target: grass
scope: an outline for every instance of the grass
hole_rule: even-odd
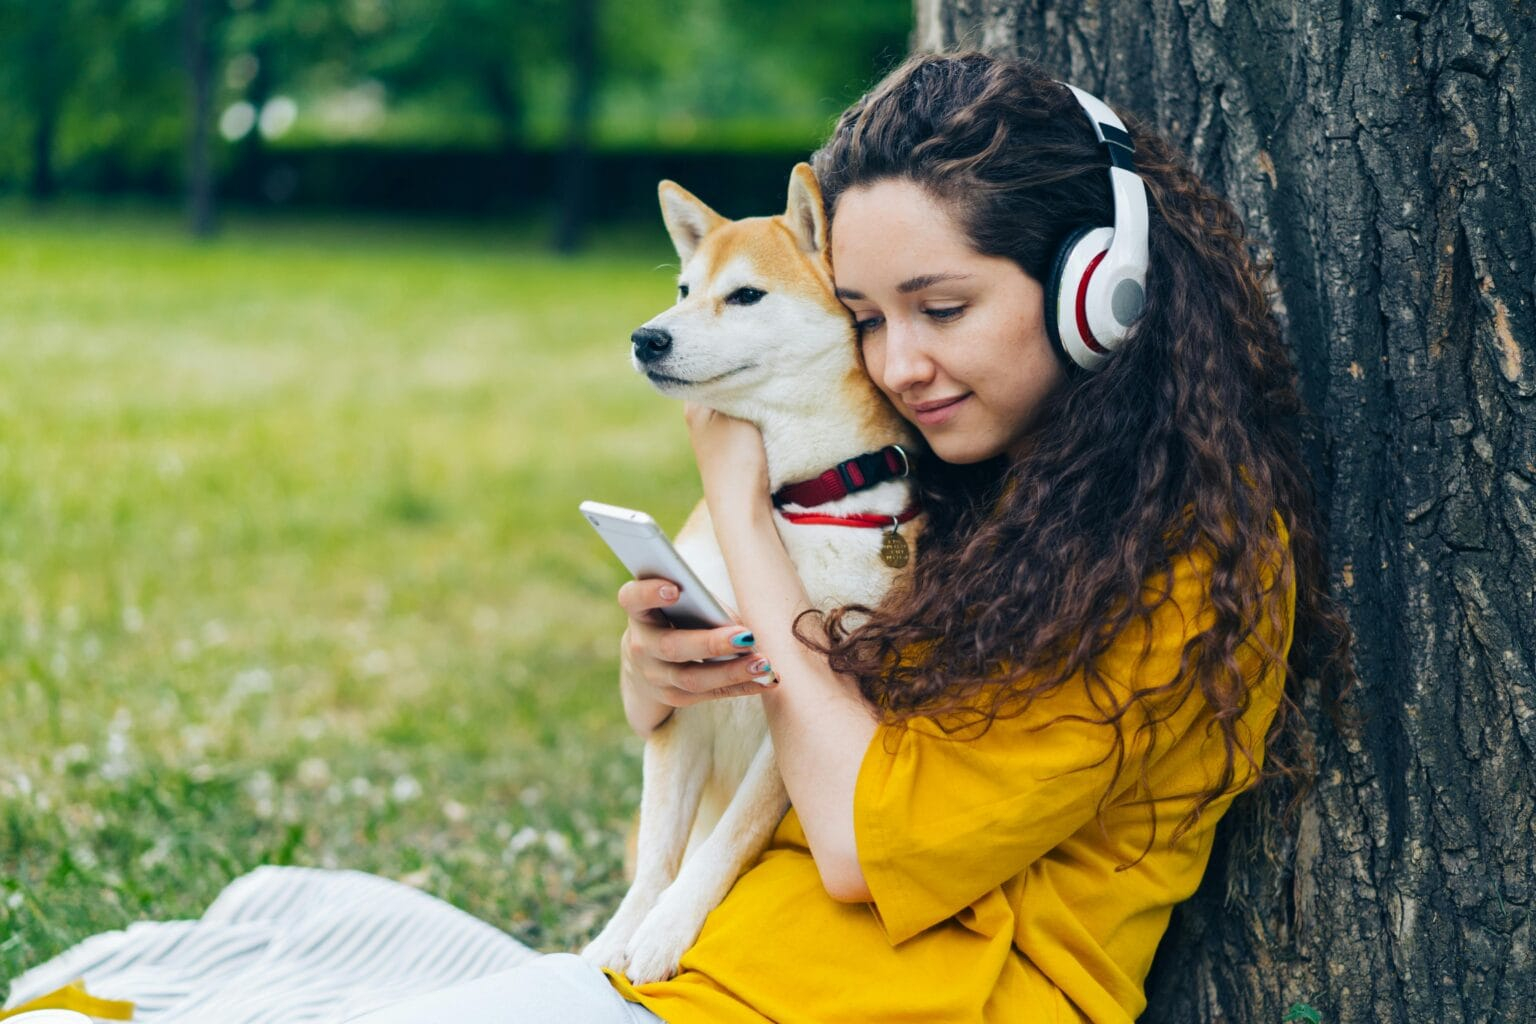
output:
[[[675,529],[700,493],[678,407],[654,394],[626,365],[627,334],[671,298],[673,257],[659,228],[605,239],[589,257],[558,261],[528,232],[483,226],[231,218],[216,243],[192,244],[168,212],[82,207],[45,215],[0,205],[0,802],[0,985],[89,935],[143,919],[195,918],[229,880],[267,862],[350,867],[409,881],[543,950],[578,949],[619,901],[624,835],[639,798],[641,743],[626,728],[615,682],[622,616],[612,596],[626,575],[574,510],[587,497],[645,508]]]

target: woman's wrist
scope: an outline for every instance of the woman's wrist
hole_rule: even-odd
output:
[[[632,730],[642,739],[646,739],[671,716],[675,708],[643,693],[635,682],[627,666],[621,667],[620,678],[621,696],[626,716]]]

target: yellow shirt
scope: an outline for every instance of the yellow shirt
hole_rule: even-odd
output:
[[[767,847],[709,916],[674,978],[635,986],[618,972],[606,972],[617,991],[674,1024],[831,1024],[835,1022],[1132,1022],[1146,1006],[1142,986],[1173,906],[1193,894],[1208,863],[1215,825],[1237,792],[1251,784],[1256,774],[1239,754],[1235,782],[1173,846],[1168,840],[1197,793],[1215,784],[1224,758],[1220,732],[1198,688],[1177,709],[1159,705],[1155,744],[1132,738],[1147,709],[1128,711],[1121,724],[1127,761],[1105,804],[1103,833],[1094,815],[1115,768],[1108,726],[1068,720],[1037,728],[1065,712],[1101,718],[1078,678],[1072,679],[1017,717],[998,719],[980,739],[970,727],[948,736],[931,717],[879,727],[861,762],[853,801],[857,853],[873,901],[843,904],[825,893],[795,809],[788,810]],[[1153,612],[1150,631],[1133,624],[1097,662],[1100,672],[1119,689],[1169,681],[1177,674],[1184,641],[1211,624],[1215,613],[1205,595],[1212,562],[1198,551],[1174,560],[1169,601]],[[1284,670],[1276,666],[1256,683],[1239,732],[1262,765],[1262,742],[1280,700]],[[1294,619],[1294,573],[1285,571],[1283,635],[1264,623],[1258,633],[1283,653],[1289,649]],[[1146,848],[1151,829],[1147,792],[1157,804],[1157,842],[1133,868],[1116,871]],[[1244,645],[1238,659],[1251,680],[1256,652]],[[1289,537],[1279,515],[1274,516],[1289,568]],[[1148,790],[1138,792],[1142,766],[1146,766]],[[1160,595],[1166,575],[1147,582]],[[1148,660],[1136,665],[1149,632]]]

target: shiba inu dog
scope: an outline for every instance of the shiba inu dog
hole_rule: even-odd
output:
[[[909,460],[919,440],[915,431],[887,402],[863,369],[852,318],[834,294],[823,200],[811,167],[801,162],[792,172],[784,214],[730,221],[669,180],[658,185],[662,214],[680,261],[677,303],[633,332],[632,363],[664,395],[698,402],[758,425],[765,445],[778,531],[813,603],[822,610],[857,601],[873,607],[900,577],[923,521],[912,501]],[[635,984],[668,977],[741,872],[758,857],[789,807],[762,707],[756,699],[739,696],[679,708],[646,742],[634,881],[613,918],[581,955],[596,965],[624,971]],[[702,499],[675,538],[677,550],[720,601],[734,610],[736,599]]]

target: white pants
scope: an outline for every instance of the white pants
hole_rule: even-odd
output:
[[[602,971],[574,953],[544,953],[511,969],[447,986],[349,1019],[344,1024],[566,1024],[665,1024],[662,1018],[640,1004],[628,1002],[614,988]]]

